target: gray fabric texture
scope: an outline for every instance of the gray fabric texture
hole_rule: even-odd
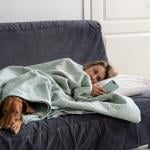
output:
[[[92,21],[47,21],[43,22],[39,22],[17,23],[4,23],[0,24],[0,50],[1,54],[0,59],[0,69],[10,65],[31,65],[39,63],[46,62],[57,59],[65,57],[70,58],[79,63],[84,64],[84,63],[101,59],[107,59],[105,50],[101,33],[101,29],[100,25],[96,22]]]

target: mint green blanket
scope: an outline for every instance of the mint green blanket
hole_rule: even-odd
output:
[[[38,120],[45,118],[49,118],[56,117],[60,115],[69,114],[67,113],[75,114],[90,113],[94,112],[118,118],[137,123],[141,120],[140,110],[131,98],[116,94],[108,94],[100,96],[94,97],[90,95],[92,89],[92,85],[89,76],[83,71],[83,67],[75,62],[68,58],[58,60],[36,65],[26,67],[18,66],[10,66],[5,68],[0,71],[0,98],[1,102],[6,96],[15,95],[23,98],[34,103],[37,110],[37,114],[27,115],[24,116],[24,122],[27,123],[31,121]]]

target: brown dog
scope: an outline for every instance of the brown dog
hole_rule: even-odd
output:
[[[33,113],[35,112],[35,108],[34,110],[33,107],[32,108],[30,104],[23,99],[19,97],[15,96],[9,96],[4,99],[0,105],[0,128],[3,129],[9,129],[11,132],[16,134],[19,133],[20,130],[23,123],[22,116],[22,115],[26,114]]]

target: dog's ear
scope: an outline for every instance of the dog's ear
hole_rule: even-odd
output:
[[[26,114],[31,114],[36,112],[36,111],[31,104],[31,103],[28,102],[24,100],[23,103],[23,113]]]
[[[3,109],[2,111],[3,106],[3,102],[4,101],[0,102],[0,119],[3,115]]]

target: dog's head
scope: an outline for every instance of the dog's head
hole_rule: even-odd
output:
[[[1,128],[9,129],[15,122],[15,121],[20,120],[22,120],[22,115],[25,114],[30,113],[34,113],[35,111],[29,104],[28,102],[27,102],[23,99],[19,97],[13,96],[9,96],[4,99],[0,105],[0,112],[1,124]]]

